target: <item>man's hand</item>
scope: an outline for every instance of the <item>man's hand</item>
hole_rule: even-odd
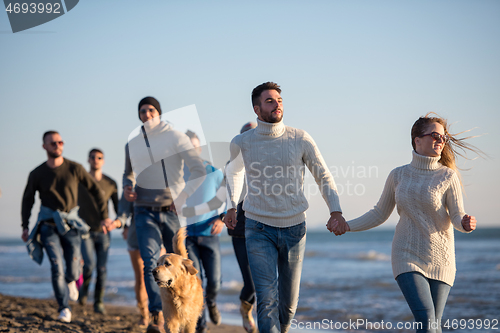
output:
[[[329,220],[326,225],[328,230],[338,236],[343,234],[348,231],[350,231],[349,225],[348,225],[340,212],[332,212]]]
[[[29,231],[28,229],[24,229],[22,233],[22,239],[24,242],[28,242],[27,241],[29,237]]]
[[[177,198],[172,202],[171,206],[171,210],[177,215],[179,215],[180,212],[182,216],[182,208],[185,204],[188,197],[188,194],[184,192],[181,192]],[[177,212],[177,207],[179,210],[179,212]]]
[[[124,195],[125,199],[129,202],[134,202],[137,198],[137,193],[133,190],[132,186],[125,186],[124,189]]]
[[[465,214],[467,215],[464,215],[461,222],[463,227],[466,231],[472,231],[476,229],[476,222],[477,222],[475,217]]]
[[[212,235],[217,235],[221,233],[223,228],[224,224],[220,218],[216,218],[218,219],[214,219],[210,224],[212,225],[211,234]]]
[[[236,209],[234,208],[232,208],[228,210],[224,218],[224,222],[227,228],[233,230],[236,226],[237,222],[236,215]]]
[[[121,222],[119,219],[113,220],[111,220],[110,218],[104,219],[106,220],[101,221],[101,226],[105,235],[107,232],[111,232],[114,229],[120,226],[121,226]]]
[[[125,225],[123,229],[122,236],[124,240],[127,240],[128,238],[128,229],[130,228]]]

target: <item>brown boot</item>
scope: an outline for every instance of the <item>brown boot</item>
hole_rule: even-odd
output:
[[[245,301],[241,301],[240,312],[242,316],[243,322],[243,326],[246,331],[246,332],[253,333],[257,332],[255,322],[252,315],[253,305],[250,303]]]
[[[146,333],[163,333],[165,332],[164,327],[164,320],[163,316],[162,311],[158,311],[160,312],[153,312],[152,315],[152,319],[150,323],[147,328]]]
[[[220,325],[221,321],[221,315],[215,303],[213,306],[208,306],[208,308],[209,316],[212,322],[216,325]]]

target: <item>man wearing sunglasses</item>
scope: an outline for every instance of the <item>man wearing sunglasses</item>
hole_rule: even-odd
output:
[[[100,212],[94,199],[83,185],[80,185],[78,202],[80,207],[80,215],[87,223],[91,228],[89,232],[82,234],[82,254],[84,262],[83,273],[83,283],[80,288],[79,297],[79,303],[85,306],[87,299],[89,286],[94,268],[96,268],[96,279],[94,295],[94,311],[97,313],[105,314],[105,310],[103,301],[106,277],[107,272],[106,268],[109,248],[110,244],[110,231],[121,226],[121,221],[117,219],[105,225],[101,225]],[[96,182],[102,191],[108,212],[108,203],[111,198],[115,211],[118,215],[118,198],[117,185],[115,181],[101,172],[104,164],[104,153],[99,149],[95,148],[90,151],[88,160],[90,167],[89,173]]]
[[[30,173],[22,200],[22,238],[27,244],[30,255],[37,263],[41,264],[43,257],[42,247],[45,249],[51,265],[52,283],[55,296],[58,303],[59,321],[66,322],[71,322],[71,313],[68,300],[76,301],[78,297],[78,292],[75,281],[80,275],[81,241],[80,233],[89,231],[89,226],[78,216],[78,188],[79,184],[83,185],[94,198],[98,208],[100,218],[102,223],[109,222],[105,202],[100,189],[93,179],[80,164],[66,159],[62,157],[64,143],[59,133],[55,131],[49,131],[43,134],[43,146],[47,154],[47,161],[36,168]],[[41,201],[41,205],[36,225],[29,234],[29,221],[37,190]],[[66,271],[63,266],[63,257],[66,264]]]

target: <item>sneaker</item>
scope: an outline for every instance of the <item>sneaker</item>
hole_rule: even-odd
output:
[[[69,283],[68,282],[69,298],[72,301],[77,301],[79,297],[79,292],[75,281],[73,281]]]
[[[211,320],[215,325],[219,325],[221,322],[221,316],[219,311],[216,305],[212,305],[214,306],[208,306],[208,308],[209,316]]]
[[[240,312],[242,316],[244,329],[249,333],[254,333],[257,331],[254,319],[252,315],[253,305],[250,303],[246,301],[241,301]]]
[[[62,322],[70,323],[71,321],[71,316],[72,316],[71,312],[69,308],[64,308],[60,313],[58,317],[58,320]]]
[[[152,320],[148,326],[146,332],[147,333],[164,333],[164,320],[163,315],[161,311],[157,312],[153,312],[152,315]]]
[[[99,302],[94,304],[94,312],[97,313],[105,315],[106,313],[106,311],[103,303],[101,302]]]

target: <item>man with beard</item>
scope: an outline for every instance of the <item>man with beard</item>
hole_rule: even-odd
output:
[[[231,161],[226,170],[227,184],[232,206],[228,211],[224,221],[227,227],[233,229],[237,224],[236,211],[246,172],[247,194],[243,203],[246,219],[246,228],[245,233],[248,259],[257,295],[258,331],[275,333],[288,331],[298,303],[299,288],[306,238],[305,211],[308,205],[303,189],[305,166],[310,170],[329,208],[331,220],[335,219],[343,221],[339,200],[334,181],[313,139],[305,131],[283,125],[283,102],[280,88],[276,83],[266,82],[256,87],[252,93],[252,102],[258,125],[255,129],[246,132],[235,137],[230,145]]]
[[[81,183],[91,194],[95,200],[99,211],[99,216],[103,224],[112,222],[108,218],[105,201],[97,184],[81,165],[62,157],[64,143],[59,133],[55,131],[49,131],[43,134],[43,146],[47,154],[47,161],[40,165],[30,173],[22,200],[22,240],[28,243],[28,248],[33,259],[41,265],[43,257],[42,246],[46,250],[51,266],[52,283],[56,299],[58,303],[59,321],[66,322],[71,322],[71,312],[69,306],[69,299],[76,301],[78,296],[75,280],[78,279],[81,254],[81,241],[80,232],[87,232],[90,227],[78,216],[78,187]],[[29,235],[29,219],[37,190],[41,201],[41,205],[37,223]],[[63,257],[66,264],[66,272],[63,268]]]
[[[94,311],[97,313],[105,314],[105,310],[103,301],[107,271],[106,267],[110,242],[110,231],[121,226],[121,221],[117,219],[105,225],[100,224],[100,213],[97,205],[92,197],[82,184],[79,187],[79,197],[80,215],[90,227],[90,232],[82,234],[82,245],[81,249],[84,262],[83,271],[83,283],[79,291],[79,303],[85,306],[88,295],[88,291],[94,268],[96,268],[96,279],[94,295]],[[118,214],[118,196],[117,185],[115,181],[101,172],[104,164],[104,155],[101,149],[94,148],[90,151],[88,160],[90,167],[89,173],[96,182],[101,190],[106,204],[106,208],[109,213],[108,202],[111,198],[116,214]]]

